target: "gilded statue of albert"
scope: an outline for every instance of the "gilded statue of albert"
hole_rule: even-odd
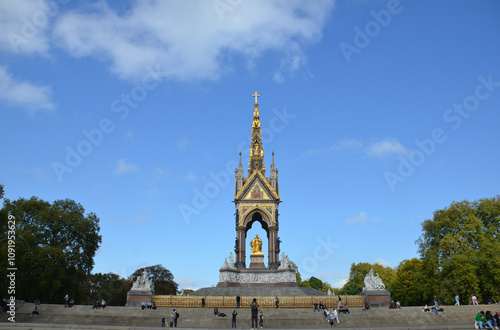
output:
[[[262,250],[262,240],[256,234],[256,237],[252,240],[250,244],[252,251],[252,255],[263,255]]]

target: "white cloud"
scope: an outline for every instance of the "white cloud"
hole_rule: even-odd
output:
[[[203,283],[194,280],[190,278],[184,278],[177,281],[176,281],[179,286],[179,289],[191,289],[195,290],[200,288],[203,284]]]
[[[153,182],[167,182],[168,180],[169,172],[165,169],[159,166],[156,166],[153,170],[152,175],[153,178]]]
[[[383,259],[379,258],[380,259],[375,260],[375,263],[381,265],[385,267],[391,267],[391,262],[387,261]]]
[[[197,180],[198,178],[194,172],[192,171],[189,172],[189,173],[182,177],[187,181],[189,181],[193,182]]]
[[[44,180],[48,179],[47,178],[47,176],[44,172],[44,171],[38,168],[33,169],[27,171],[27,172],[34,175],[37,179]]]
[[[333,288],[341,288],[347,283],[348,279],[349,278],[346,278],[331,284]]]
[[[277,74],[282,77],[297,70],[305,64],[305,57],[302,50],[303,46],[320,40],[322,27],[333,6],[334,0],[323,0],[315,1],[293,0],[269,1],[264,0],[244,1],[234,5],[228,4],[230,8],[222,11],[214,6],[215,1],[197,0],[190,1],[188,6],[184,0],[174,1],[136,1],[131,9],[119,14],[104,2],[99,2],[93,6],[93,13],[67,12],[57,21],[54,32],[58,45],[77,57],[91,57],[111,60],[111,71],[125,79],[138,79],[144,77],[146,66],[160,66],[163,77],[185,81],[203,79],[213,80],[219,78],[221,74],[232,71],[230,60],[233,54],[242,55],[250,68],[254,67],[259,57],[265,53],[271,51],[281,54],[283,59],[278,66]]]
[[[114,170],[114,174],[119,175],[125,174],[127,173],[136,171],[138,168],[138,167],[132,164],[127,163],[125,160],[126,159],[121,159],[119,160],[118,160],[117,164]]]
[[[350,139],[346,138],[338,142],[338,143],[327,148],[310,149],[300,155],[303,157],[309,157],[321,154],[343,151],[354,151],[359,152],[370,158],[382,158],[393,154],[400,155],[406,155],[410,152],[395,138],[386,137],[385,139],[373,139],[369,142],[364,142],[354,139]]]
[[[129,129],[126,134],[126,138],[131,141],[134,142],[135,142],[135,140],[133,132],[131,129]]]
[[[35,0],[25,0],[21,1],[0,1],[0,32],[0,49],[16,53],[37,53],[43,55],[47,54],[49,47],[49,40],[46,34],[52,20],[59,10],[59,7],[55,1]]]
[[[347,218],[345,221],[346,224],[363,224],[367,222],[371,222],[380,221],[380,218],[376,217],[370,218],[367,216],[366,212],[359,212],[361,213],[351,218]]]
[[[6,67],[0,66],[0,100],[10,105],[21,107],[27,110],[32,114],[41,109],[48,110],[54,109],[54,105],[50,100],[52,92],[50,86],[37,86],[30,83],[13,78],[8,71]]]
[[[405,155],[409,153],[409,152],[400,142],[393,138],[387,137],[384,139],[379,141],[375,141],[366,147],[366,152],[369,157],[382,157],[387,156],[393,154],[398,154]]]
[[[189,142],[190,141],[186,138],[188,137],[183,137],[177,142],[176,147],[177,149],[182,150],[186,147]]]
[[[301,157],[309,157],[321,154],[329,153],[338,151],[351,150],[356,150],[360,148],[362,148],[362,142],[358,141],[359,140],[345,138],[337,143],[337,144],[331,146],[327,148],[314,149],[310,149],[303,153],[302,153]]]

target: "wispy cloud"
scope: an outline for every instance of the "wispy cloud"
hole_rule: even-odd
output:
[[[27,171],[27,172],[34,175],[37,179],[44,180],[48,179],[47,178],[47,176],[44,172],[44,171],[38,168],[33,169]]]
[[[198,178],[196,174],[192,171],[191,171],[188,173],[184,176],[183,175],[184,180],[193,182],[197,180]]]
[[[347,218],[345,221],[346,224],[363,224],[367,222],[372,222],[381,221],[381,219],[377,217],[368,218],[370,217],[368,217],[366,212],[360,212],[359,214],[351,218]]]
[[[184,278],[177,281],[176,281],[179,286],[179,289],[196,289],[200,288],[203,284],[203,283],[194,280],[190,278]]]
[[[215,7],[213,1],[192,0],[188,9],[183,1],[146,1],[134,2],[131,8],[121,13],[113,9],[105,1],[99,1],[91,8],[92,12],[76,11],[65,12],[57,22],[54,29],[54,35],[59,46],[66,50],[75,57],[109,58],[114,73],[125,79],[138,79],[144,75],[144,68],[149,65],[159,65],[163,70],[163,77],[184,81],[204,79],[213,80],[231,71],[231,62],[227,60],[234,54],[242,55],[250,64],[256,62],[266,52],[275,52],[282,63],[276,63],[277,71],[282,76],[277,81],[282,81],[287,74],[297,70],[305,64],[305,56],[302,49],[303,45],[318,42],[321,38],[321,31],[325,22],[333,7],[334,0],[312,1],[288,1],[286,7],[280,2],[261,0],[234,2],[226,4],[229,9],[222,14]]]
[[[21,107],[29,111],[32,115],[38,110],[50,110],[54,109],[54,105],[51,100],[52,90],[50,86],[38,86],[22,80],[14,78],[8,71],[6,67],[0,65],[0,101],[2,101],[9,105]]]
[[[49,39],[46,34],[50,26],[51,11],[47,0],[24,0],[22,1],[0,1],[0,32],[0,49],[21,54],[26,54],[37,53],[41,55],[47,55],[49,47]],[[47,21],[38,20],[35,26],[33,17],[43,18]],[[51,8],[58,5],[54,3]]]
[[[126,162],[125,159],[119,159],[117,162],[117,164],[114,170],[114,174],[118,175],[122,175],[128,173],[138,170],[138,167],[132,164]]]
[[[153,170],[152,172],[153,182],[164,182],[168,181],[169,173],[165,168],[158,166],[156,166]]]
[[[391,267],[391,262],[387,261],[383,259],[379,258],[380,259],[375,260],[375,263],[381,265],[385,267]]]
[[[394,138],[387,137],[383,139],[372,139],[368,142],[364,142],[359,140],[346,138],[331,146],[326,148],[310,149],[300,155],[303,157],[310,157],[322,154],[343,151],[353,151],[361,153],[366,157],[371,158],[381,158],[392,155],[405,155],[409,154],[409,150],[404,147],[398,140]]]
[[[372,157],[383,157],[394,154],[399,155],[407,155],[409,152],[400,142],[393,138],[386,137],[385,139],[379,141],[375,141],[365,147],[367,156]]]
[[[176,148],[179,150],[183,150],[187,145],[189,141],[187,138],[188,137],[182,137],[176,144]]]

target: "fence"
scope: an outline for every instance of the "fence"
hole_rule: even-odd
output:
[[[232,308],[236,308],[236,297],[232,296],[187,296],[165,295],[153,295],[153,302],[159,307],[201,307],[202,298],[205,298],[205,307]],[[329,308],[338,306],[338,296],[294,296],[292,297],[279,297],[279,304],[280,308],[312,308],[315,302],[324,304]],[[275,297],[260,297],[255,297],[241,297],[240,304],[241,308],[249,308],[253,298],[256,298],[260,307],[275,307]],[[342,305],[352,307],[363,307],[365,303],[365,296],[341,296],[342,300]]]

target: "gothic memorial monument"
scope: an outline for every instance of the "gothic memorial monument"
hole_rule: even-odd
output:
[[[278,171],[275,166],[274,159],[274,151],[272,155],[272,162],[270,168],[270,176],[266,178],[266,170],[264,160],[264,151],[262,140],[261,124],[257,99],[260,95],[255,92],[255,103],[254,107],[247,178],[245,175],[240,155],[239,167],[235,171],[235,192],[234,201],[236,210],[235,217],[236,236],[235,240],[234,253],[229,255],[229,261],[225,260],[220,272],[218,287],[241,287],[274,286],[297,287],[295,272],[287,256],[282,254],[280,261],[280,239],[278,235],[279,225],[279,214],[278,210],[280,201],[278,179]],[[260,224],[268,236],[261,239],[258,235],[247,243],[247,233],[254,223]],[[268,251],[262,251],[262,239],[267,239],[268,245]],[[250,264],[246,266],[247,247],[250,247]],[[264,262],[267,255],[267,268]]]

